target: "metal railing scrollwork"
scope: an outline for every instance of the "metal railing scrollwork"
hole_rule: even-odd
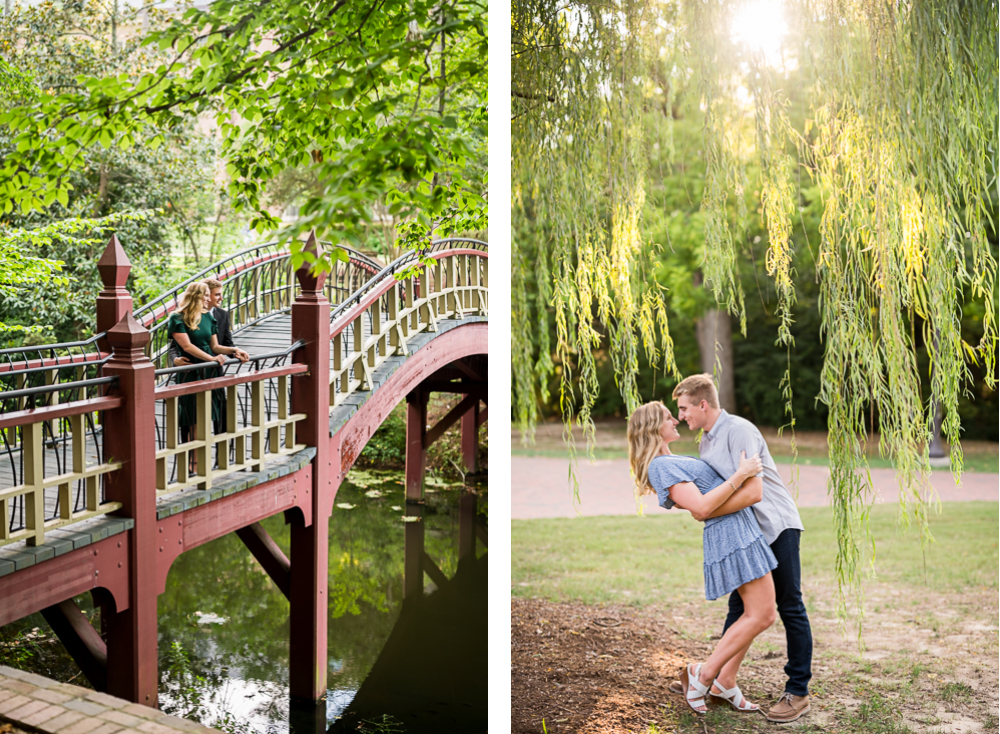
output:
[[[120,397],[103,395],[104,390],[118,381],[114,376],[0,392],[0,440],[4,454],[0,458],[0,535],[0,547],[23,539],[30,546],[42,544],[47,531],[120,509],[121,503],[106,501],[104,487],[105,475],[122,467],[120,462],[104,459],[100,424],[103,411],[119,407],[124,400]]]
[[[245,328],[276,314],[288,312],[299,292],[286,243],[271,242],[239,252],[200,271],[136,311],[134,316],[151,331],[152,340],[146,352],[158,367],[166,367],[169,342],[166,326],[169,315],[177,308],[188,285],[212,277],[218,277],[222,283],[222,308],[230,313],[232,331]],[[349,247],[337,246],[348,252],[348,261],[334,261],[334,269],[327,279],[326,296],[332,302],[338,302],[348,296],[383,266],[371,258]]]
[[[306,364],[286,364],[288,358],[305,343],[299,340],[284,350],[254,357],[246,364],[234,359],[226,361],[225,368],[237,367],[232,374],[172,385],[167,384],[174,375],[194,371],[220,369],[214,364],[193,365],[157,370],[156,377],[167,377],[156,390],[157,410],[156,488],[158,496],[190,488],[211,489],[214,480],[241,470],[262,471],[267,460],[297,451],[306,446],[295,442],[295,424],[307,416],[290,412],[291,398],[290,377],[308,371]],[[193,395],[197,423],[194,434],[183,441],[180,435],[180,400]],[[216,435],[212,412],[213,390],[225,390],[226,413],[221,419],[223,430]]]

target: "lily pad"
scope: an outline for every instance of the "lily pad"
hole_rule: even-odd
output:
[[[228,618],[222,617],[214,613],[203,613],[198,611],[193,614],[197,617],[196,624],[225,624],[228,622]]]
[[[347,481],[359,488],[366,489],[374,485],[383,484],[392,480],[399,476],[400,472],[397,470],[370,470],[352,469],[347,476]]]

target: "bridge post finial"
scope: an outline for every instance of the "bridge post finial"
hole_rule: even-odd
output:
[[[145,358],[144,349],[151,341],[151,333],[135,319],[129,310],[115,326],[107,331],[107,341],[113,352],[112,361],[133,363]]]
[[[309,293],[314,294],[322,292],[327,276],[325,270],[314,274],[313,263],[319,262],[322,255],[322,246],[316,237],[315,230],[312,230],[302,252],[309,254],[312,258],[307,258],[296,271],[296,276],[303,294]]]
[[[124,316],[132,310],[133,300],[125,285],[131,269],[131,264],[117,237],[113,234],[108,242],[104,252],[98,261],[97,266],[104,288],[99,294],[96,301],[97,333],[107,332],[121,321]],[[106,337],[98,342],[98,348],[105,352],[110,349]]]

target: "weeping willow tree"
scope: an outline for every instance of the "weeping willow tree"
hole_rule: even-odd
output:
[[[641,214],[649,178],[646,151],[652,143],[669,145],[678,89],[703,118],[703,273],[718,303],[747,327],[738,271],[739,243],[751,217],[759,216],[767,234],[766,269],[778,298],[776,343],[791,351],[796,300],[792,234],[803,185],[817,187],[823,199],[815,277],[820,283],[824,361],[818,398],[827,406],[831,478],[828,487],[839,543],[840,614],[862,621],[865,556],[875,561],[867,514],[875,495],[864,450],[873,412],[878,411],[879,451],[897,466],[902,520],[918,524],[924,545],[930,540],[926,513],[935,500],[929,489],[928,439],[939,412],[956,482],[962,471],[958,402],[970,379],[969,364],[982,366],[988,389],[996,390],[997,364],[995,223],[997,156],[997,7],[995,2],[787,0],[783,11],[788,30],[781,58],[796,73],[802,92],[793,102],[767,49],[735,39],[732,22],[742,3],[713,0],[685,2],[515,0],[512,10],[513,403],[515,420],[529,438],[551,379],[558,375],[560,405],[571,449],[574,424],[593,442],[592,408],[598,395],[595,355],[600,349],[612,359],[622,398],[629,412],[643,400],[635,380],[640,355],[676,374],[665,294],[650,276],[659,253],[645,241]],[[985,305],[982,338],[976,345],[963,341],[960,320],[965,293]],[[929,352],[930,373],[917,369],[917,330]],[[792,409],[788,372],[775,385]],[[662,108],[653,134],[641,119]]]

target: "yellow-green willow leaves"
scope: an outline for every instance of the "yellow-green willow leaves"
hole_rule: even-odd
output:
[[[746,259],[748,221],[756,215],[767,234],[766,271],[777,298],[777,343],[792,351],[797,278],[815,278],[819,285],[824,361],[818,398],[827,407],[831,476],[828,488],[838,539],[842,614],[863,614],[862,579],[875,550],[867,528],[868,507],[875,499],[864,448],[872,430],[880,435],[879,451],[896,465],[903,522],[916,521],[925,543],[930,540],[926,514],[936,499],[930,490],[927,445],[937,410],[957,481],[962,469],[958,402],[970,379],[969,363],[981,365],[988,390],[997,389],[996,259],[998,34],[997,2],[785,0],[788,29],[781,66],[732,40],[732,17],[742,3],[728,0],[582,2],[515,0],[512,11],[512,175],[515,192],[513,368],[515,419],[528,432],[537,417],[536,402],[557,375],[564,421],[588,425],[598,389],[594,355],[611,360],[624,403],[629,410],[644,398],[636,382],[640,350],[671,373],[676,371],[667,315],[670,294],[659,289],[653,276],[658,256],[643,218],[644,195],[652,188],[646,160],[651,146],[672,149],[672,107],[703,122],[701,215],[694,221],[705,244],[700,269],[718,304],[746,323],[739,271]],[[983,335],[978,345],[962,341],[961,308],[970,297],[984,306]],[[800,232],[803,186],[814,187],[823,202],[819,231]],[[794,242],[806,242],[815,255],[815,273],[794,272]],[[792,404],[788,372],[773,385]],[[927,346],[930,370],[917,366],[918,341]]]
[[[657,8],[636,1],[610,5],[582,3],[559,7],[541,1],[514,4],[512,19],[514,67],[520,70],[512,84],[514,118],[512,142],[515,282],[513,288],[517,320],[512,338],[524,340],[514,349],[514,420],[529,434],[537,414],[535,404],[558,365],[561,407],[567,427],[578,422],[592,439],[591,409],[597,396],[595,352],[606,338],[623,397],[630,410],[641,399],[635,381],[640,348],[652,359],[664,359],[673,371],[673,351],[662,294],[654,288],[640,220],[645,198],[644,182],[648,160],[642,122],[649,92],[647,81],[651,48],[664,37],[664,28],[655,24]],[[554,346],[548,325],[550,319],[555,329]],[[535,293],[534,303],[528,303],[528,291]]]

